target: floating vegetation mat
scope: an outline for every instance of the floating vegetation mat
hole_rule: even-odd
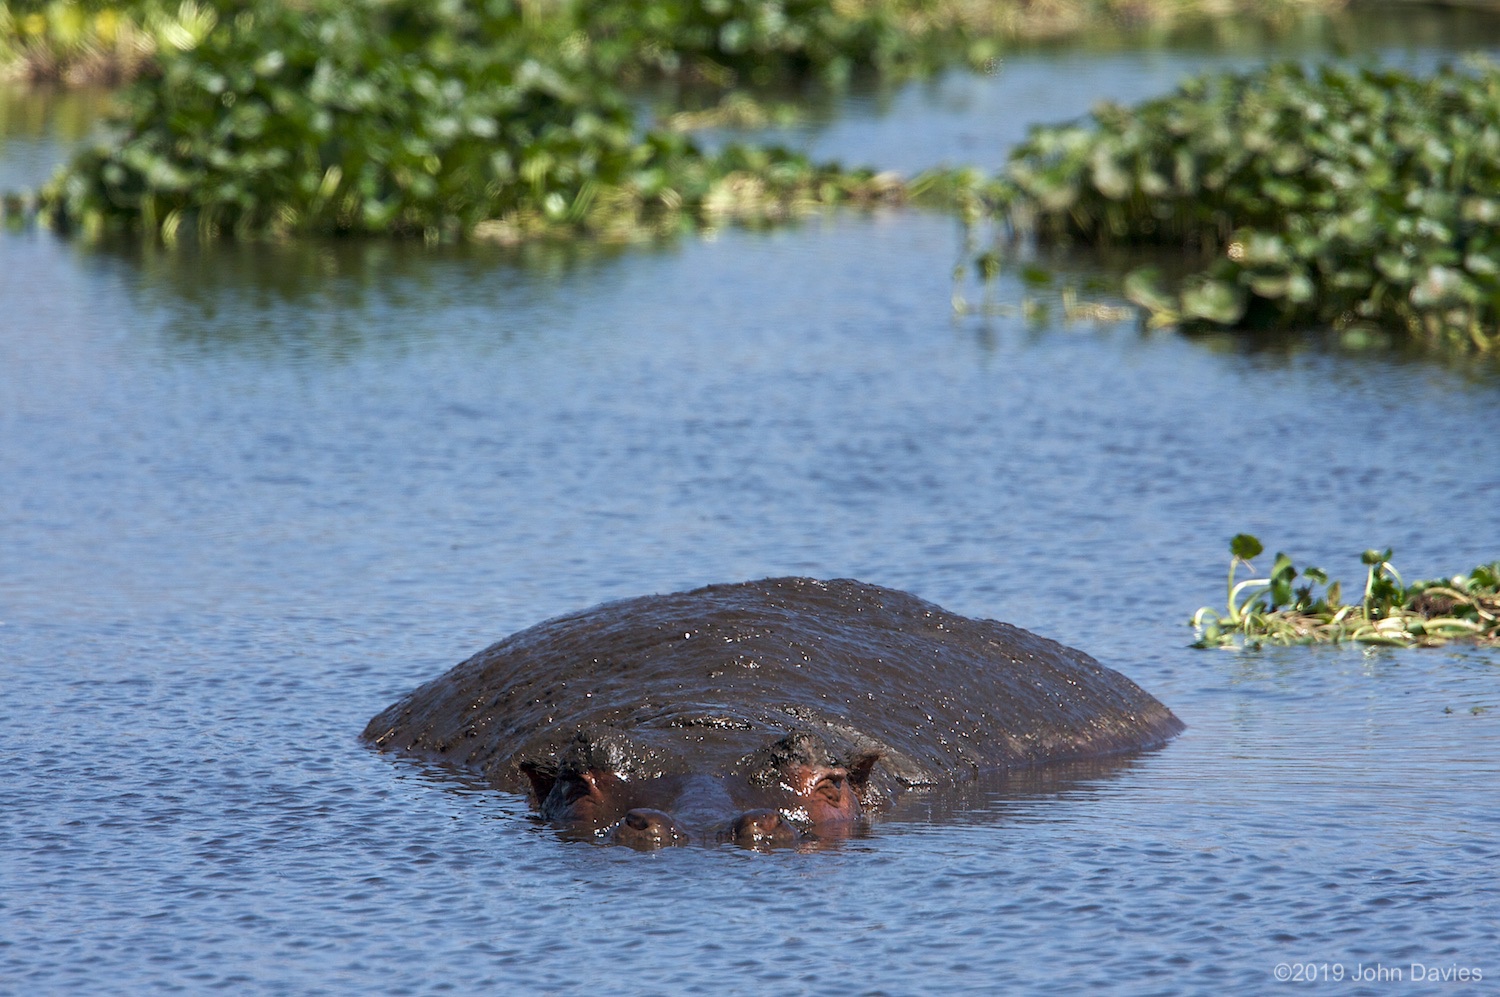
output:
[[[883,201],[900,196],[900,184],[869,171],[847,170],[777,149],[731,148],[709,153],[677,133],[639,129],[630,100],[604,77],[585,38],[552,36],[550,22],[531,24],[525,8],[505,3],[470,5],[419,0],[248,0],[227,7],[214,26],[160,53],[160,73],[140,79],[122,97],[122,109],[101,141],[85,148],[34,197],[5,200],[6,217],[35,215],[86,237],[131,233],[171,243],[186,235],[255,237],[329,233],[415,235],[433,240],[469,237],[512,241],[543,236],[585,235],[613,240],[649,238],[687,226],[775,221],[832,203]]]
[[[1035,129],[985,194],[991,209],[1040,238],[1073,238],[1096,243],[1180,246],[1206,260],[1201,269],[1180,281],[1165,282],[1158,270],[1142,268],[1126,278],[1125,292],[1157,325],[1282,328],[1329,326],[1357,336],[1391,328],[1425,341],[1485,352],[1500,351],[1500,66],[1479,62],[1419,79],[1393,70],[1324,68],[1311,73],[1294,63],[1191,80],[1170,96],[1130,108],[1105,104],[1085,122]]]
[[[1405,585],[1391,563],[1392,550],[1368,550],[1361,556],[1368,569],[1360,602],[1344,604],[1341,585],[1319,568],[1309,567],[1299,572],[1305,583],[1293,585],[1300,574],[1287,554],[1277,553],[1270,576],[1235,582],[1236,570],[1264,551],[1258,538],[1241,533],[1231,540],[1227,607],[1223,613],[1208,607],[1200,608],[1190,621],[1199,635],[1195,647],[1222,647],[1352,642],[1396,646],[1439,646],[1454,640],[1500,647],[1500,561],[1477,567],[1469,574]]]

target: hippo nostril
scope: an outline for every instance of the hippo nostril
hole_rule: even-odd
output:
[[[748,811],[737,817],[731,824],[728,837],[735,843],[748,846],[780,845],[794,843],[799,837],[799,832],[774,809]]]
[[[656,810],[639,808],[627,811],[619,825],[607,836],[609,841],[642,850],[649,850],[688,843],[687,834],[669,814]]]

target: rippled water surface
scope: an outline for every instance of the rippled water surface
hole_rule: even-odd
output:
[[[1391,993],[1388,982],[1347,983],[1351,974],[1421,970],[1500,969],[1500,652],[1285,649],[1240,655],[1187,649],[1191,609],[1221,598],[1226,538],[1243,529],[1353,581],[1361,549],[1391,544],[1408,579],[1500,558],[1500,381],[1435,363],[1309,350],[1248,350],[1112,325],[951,316],[950,275],[960,238],[948,218],[895,213],[838,216],[767,234],[732,233],[629,253],[531,253],[364,244],[234,248],[198,253],[93,252],[40,233],[0,236],[0,964],[0,991],[22,993],[210,991],[273,993],[694,990],[893,993],[1113,987],[1138,993],[1270,989],[1278,963],[1343,974],[1342,992]],[[366,750],[355,739],[367,719],[402,693],[509,631],[610,598],[776,574],[849,576],[909,590],[959,612],[1008,620],[1084,648],[1160,696],[1190,725],[1173,744],[1121,766],[909,799],[859,838],[817,855],[694,848],[651,854],[561,841],[516,799]],[[1061,58],[1054,100],[961,120],[983,143],[1094,100]],[[924,98],[910,93],[869,128],[920,127]]]

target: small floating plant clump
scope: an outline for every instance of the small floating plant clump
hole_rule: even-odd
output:
[[[1466,350],[1500,351],[1500,67],[1485,61],[1465,70],[1445,68],[1425,80],[1396,71],[1326,68],[1310,73],[1293,64],[1190,80],[1173,95],[1129,108],[1106,104],[1088,122],[1036,129],[1013,154],[991,207],[1041,238],[1073,238],[1099,243],[1183,246],[1210,259],[1200,271],[1168,286],[1156,269],[1137,269],[1125,281],[1125,293],[1158,325],[1259,328],[1329,326],[1356,336],[1388,329]]]
[[[1231,540],[1226,611],[1201,607],[1190,620],[1198,634],[1195,648],[1353,642],[1397,646],[1439,646],[1452,641],[1467,641],[1489,646],[1500,646],[1500,561],[1477,567],[1467,575],[1405,584],[1391,564],[1392,550],[1367,550],[1361,557],[1368,570],[1359,602],[1344,604],[1342,586],[1319,568],[1308,567],[1299,572],[1305,583],[1293,585],[1300,574],[1287,554],[1277,553],[1270,575],[1235,582],[1236,570],[1264,551],[1258,538],[1241,533]]]

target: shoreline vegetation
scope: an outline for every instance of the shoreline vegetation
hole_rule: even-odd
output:
[[[581,34],[596,51],[600,66],[618,81],[629,82],[652,76],[696,80],[723,87],[764,85],[789,72],[838,80],[865,69],[888,75],[928,71],[957,62],[980,67],[1012,46],[1067,39],[1103,24],[1167,27],[1241,16],[1273,22],[1309,12],[1343,10],[1349,0],[1006,0],[713,0],[698,3],[590,4],[583,0],[514,0],[510,3],[543,38]],[[160,69],[156,56],[182,48],[222,14],[251,6],[241,0],[0,0],[0,79],[71,85],[117,85]],[[310,8],[306,0],[278,0],[289,8]]]
[[[1035,128],[998,174],[960,167],[909,177],[811,160],[775,146],[704,147],[686,132],[725,120],[755,127],[780,113],[763,98],[771,84],[802,80],[836,86],[858,73],[901,79],[958,63],[981,69],[1019,40],[1064,37],[1098,21],[1160,22],[1246,13],[1269,18],[1342,5],[1331,0],[1059,0],[1053,3],[996,3],[979,0],[654,0],[629,5],[552,0],[0,0],[0,61],[39,79],[130,79],[100,140],[81,149],[40,191],[0,198],[7,224],[33,219],[88,239],[130,236],[166,242],[350,234],[516,243],[552,237],[634,242],[724,224],[767,225],[836,205],[914,204],[954,212],[970,230],[1002,233],[968,264],[986,282],[1010,268],[1017,241],[1176,249],[1194,270],[1170,280],[1150,268],[1132,271],[1120,289],[1153,326],[1290,330],[1331,327],[1350,344],[1393,336],[1458,354],[1500,354],[1500,74],[1500,65],[1479,62],[1422,79],[1387,70],[1309,70],[1290,64],[1188,80],[1174,94],[1130,108],[1105,103],[1082,121]],[[643,124],[631,94],[664,80],[718,95],[717,105]]]
[[[1277,553],[1269,576],[1235,582],[1236,571],[1265,550],[1257,537],[1240,533],[1231,540],[1226,609],[1200,608],[1190,621],[1198,636],[1192,647],[1257,648],[1266,645],[1334,644],[1348,642],[1369,645],[1434,647],[1457,641],[1500,647],[1500,561],[1477,567],[1466,575],[1405,583],[1391,563],[1392,550],[1366,550],[1360,560],[1368,567],[1359,602],[1343,603],[1343,586],[1318,567],[1306,567],[1299,572],[1289,555]],[[1293,586],[1300,573],[1304,584]]]

